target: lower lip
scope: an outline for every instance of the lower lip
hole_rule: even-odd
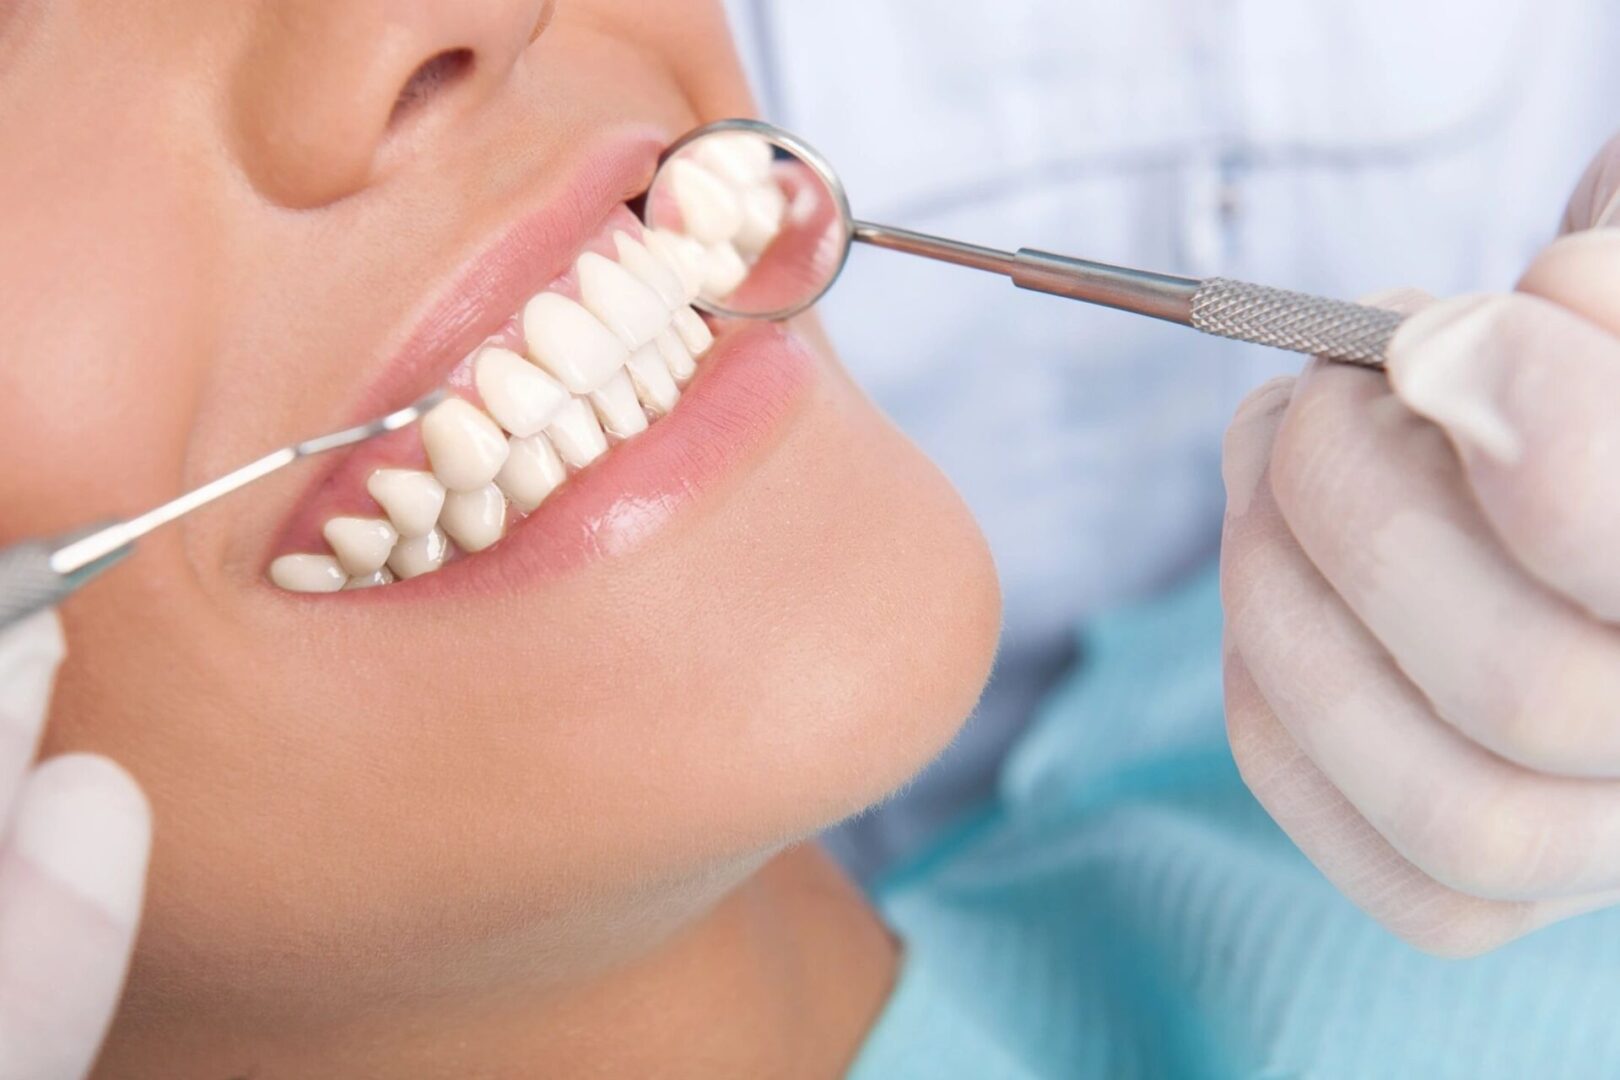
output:
[[[672,414],[575,475],[536,511],[515,524],[505,539],[486,551],[459,558],[438,571],[389,586],[348,592],[342,598],[355,602],[385,603],[452,595],[503,594],[527,584],[554,578],[601,558],[627,555],[646,543],[703,494],[741,469],[779,435],[816,379],[815,353],[788,329],[771,324],[736,324],[722,331]]]

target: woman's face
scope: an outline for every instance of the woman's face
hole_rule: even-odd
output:
[[[950,488],[852,385],[811,323],[785,329],[726,328],[674,413],[574,478],[496,546],[425,577],[371,590],[301,596],[270,585],[265,569],[333,509],[379,514],[338,483],[383,449],[296,468],[146,541],[134,559],[66,606],[70,647],[45,751],[100,750],[128,766],[153,800],[157,834],[148,910],[127,1004],[133,1015],[251,1009],[264,1018],[328,1018],[369,1001],[577,978],[659,941],[786,844],[870,803],[915,771],[949,739],[981,688],[998,624],[997,588],[980,537]],[[696,124],[750,109],[718,2],[625,0],[29,0],[0,7],[0,323],[6,331],[1,433],[6,540],[141,510],[289,441],[338,427],[440,385],[475,345],[572,264],[615,209],[646,185],[658,145]]]

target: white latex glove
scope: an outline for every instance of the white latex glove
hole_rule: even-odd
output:
[[[1388,376],[1318,362],[1299,379],[1268,384],[1242,406],[1227,439],[1225,466],[1229,500],[1221,568],[1227,616],[1227,709],[1234,752],[1250,788],[1300,847],[1344,893],[1395,932],[1432,953],[1463,955],[1485,951],[1549,923],[1620,902],[1620,227],[1620,147],[1612,143],[1572,201],[1566,235],[1537,259],[1515,293],[1431,304],[1408,294],[1395,305],[1422,309],[1394,341]]]
[[[89,1071],[118,999],[139,918],[150,840],[149,811],[140,789],[123,770],[105,758],[83,754],[62,755],[32,767],[57,668],[65,650],[56,614],[47,610],[0,634],[0,808],[7,826],[0,848],[0,1080],[77,1080]]]

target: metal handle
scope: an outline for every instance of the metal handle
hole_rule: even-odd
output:
[[[1205,333],[1299,352],[1376,369],[1383,368],[1392,339],[1407,317],[1396,312],[1216,277],[1203,283],[1192,298],[1190,325]]]
[[[26,540],[0,551],[0,628],[5,628],[38,611],[56,604],[72,592],[75,586],[71,579],[56,572],[51,565],[51,556],[59,544],[48,540]]]

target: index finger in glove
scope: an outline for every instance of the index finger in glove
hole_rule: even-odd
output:
[[[1409,408],[1442,427],[1461,459],[1469,486],[1502,544],[1531,576],[1606,621],[1620,621],[1620,561],[1613,556],[1620,542],[1620,339],[1577,313],[1536,296],[1511,294],[1443,301],[1413,316],[1393,339],[1388,366],[1391,386]]]
[[[35,755],[49,709],[50,696],[56,673],[66,651],[60,623],[54,611],[45,609],[0,632],[0,823],[4,820],[16,790]]]

